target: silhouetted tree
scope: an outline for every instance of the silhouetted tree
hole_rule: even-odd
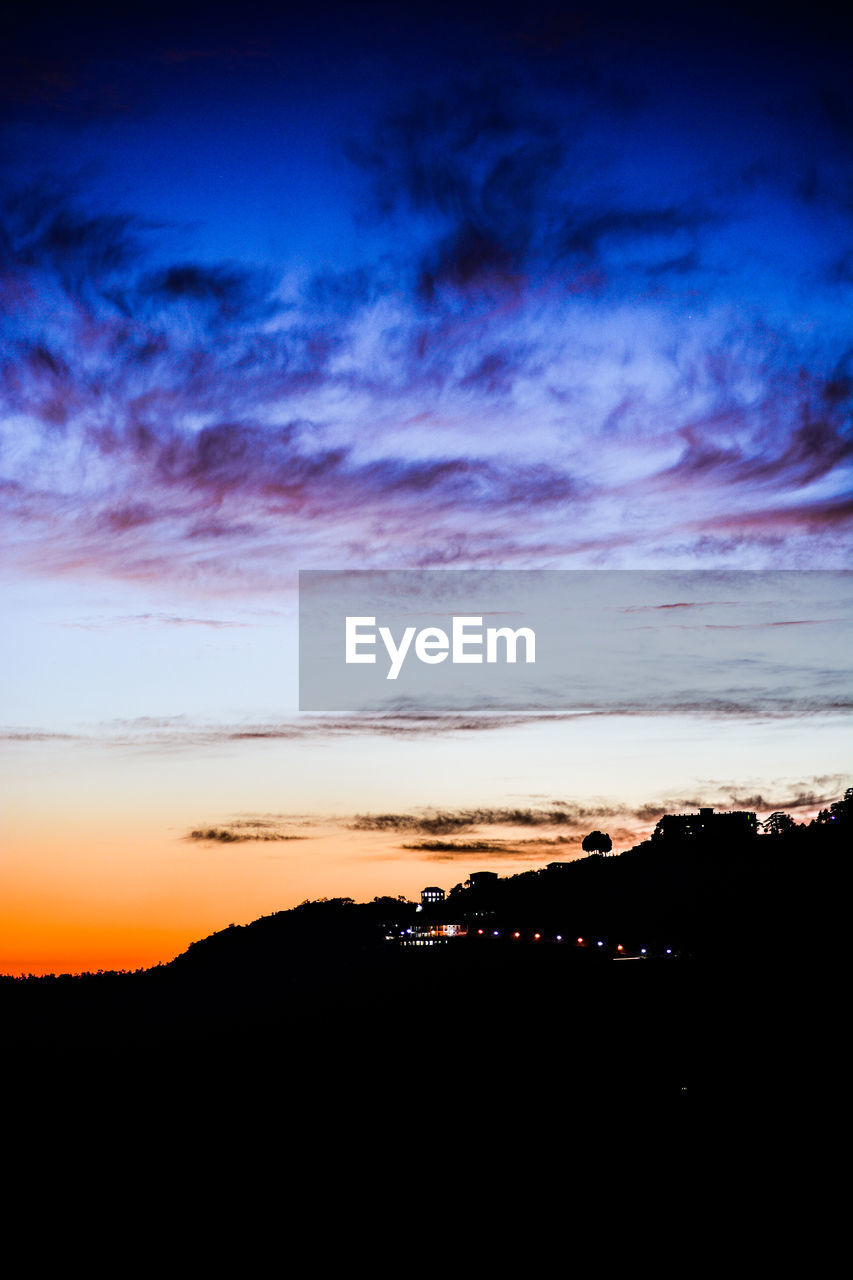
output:
[[[793,829],[796,825],[795,821],[786,812],[778,811],[773,813],[767,818],[763,824],[764,829],[766,833],[774,835],[781,835]]]
[[[833,803],[830,807],[830,815],[833,820],[841,819],[848,822],[853,812],[853,788],[848,788],[842,800]]]
[[[843,825],[848,822],[853,814],[853,788],[848,788],[843,799],[832,803],[829,808],[820,810],[815,821],[819,825],[834,823]]]
[[[611,851],[612,847],[612,841],[609,835],[600,831],[596,830],[587,835],[582,842],[582,849],[588,853],[598,853],[605,854]]]

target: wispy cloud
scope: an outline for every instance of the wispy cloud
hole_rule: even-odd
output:
[[[228,845],[249,841],[282,841],[331,835],[342,849],[351,841],[355,857],[372,861],[407,855],[429,862],[514,863],[534,866],[584,857],[583,838],[593,829],[607,830],[616,852],[630,848],[649,836],[663,814],[695,812],[706,805],[719,811],[744,810],[756,812],[760,820],[779,810],[790,813],[798,822],[805,822],[842,795],[851,779],[842,773],[820,777],[780,779],[752,792],[723,780],[703,780],[698,790],[651,799],[641,804],[613,796],[593,804],[556,798],[548,808],[495,808],[423,809],[393,814],[363,814],[352,817],[321,815],[281,815],[243,818],[194,829],[185,838],[197,843]],[[399,835],[411,837],[398,843]]]
[[[84,747],[152,751],[168,750],[235,749],[242,744],[380,737],[386,738],[417,739],[509,732],[533,725],[576,724],[603,718],[692,717],[714,721],[787,721],[849,714],[853,701],[834,692],[838,672],[828,672],[823,690],[817,682],[811,692],[794,694],[779,688],[740,687],[726,696],[711,694],[693,699],[649,695],[643,699],[620,700],[563,711],[533,706],[520,712],[475,708],[444,713],[423,711],[340,716],[304,713],[269,721],[211,722],[188,716],[134,718],[58,733],[36,726],[0,726],[0,742],[73,741]]]
[[[173,582],[227,592],[276,589],[297,566],[707,565],[828,567],[845,563],[851,515],[851,357],[826,263],[794,263],[767,238],[770,281],[798,272],[799,286],[817,309],[813,332],[776,305],[743,307],[720,262],[735,264],[740,227],[762,190],[775,216],[789,198],[757,170],[738,186],[728,171],[654,193],[629,180],[629,156],[597,150],[584,122],[622,112],[598,80],[581,81],[565,112],[531,74],[524,55],[514,72],[438,82],[394,107],[350,151],[372,186],[370,255],[305,269],[169,254],[170,230],[143,216],[109,209],[85,182],[18,185],[0,209],[0,299],[5,303],[0,388],[3,525],[13,561],[29,571]],[[814,128],[836,129],[836,109]]]
[[[230,619],[220,619],[189,617],[164,613],[146,613],[133,615],[121,615],[82,621],[67,622],[60,625],[88,630],[102,630],[117,627],[199,627],[217,630],[226,629],[248,629],[254,624]]]
[[[275,842],[301,840],[311,838],[304,834],[288,833],[265,828],[257,829],[243,825],[234,827],[219,827],[194,829],[185,837],[188,841],[210,844],[227,844],[251,842]]]

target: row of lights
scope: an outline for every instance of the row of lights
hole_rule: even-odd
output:
[[[586,941],[583,937],[576,937],[576,945],[584,945]],[[522,936],[520,932],[516,931],[511,935],[514,940],[519,940]],[[624,952],[624,946],[618,943],[615,949],[618,952]],[[492,930],[492,937],[500,937],[500,930]],[[533,934],[533,940],[540,940],[542,935],[538,932]],[[605,943],[601,940],[597,940],[596,945],[599,948],[605,947]],[[647,948],[643,947],[638,954],[647,955]],[[562,935],[556,935],[555,941],[559,942],[563,941]],[[665,948],[665,954],[672,955],[672,948]],[[477,930],[478,935],[484,935],[485,930],[481,928]]]

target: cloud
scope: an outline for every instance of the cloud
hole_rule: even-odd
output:
[[[143,717],[110,721],[95,728],[57,734],[38,726],[0,728],[0,738],[10,742],[43,741],[55,738],[71,740],[83,747],[149,751],[230,750],[242,744],[357,739],[376,737],[409,740],[512,732],[528,726],[581,724],[590,720],[648,717],[693,717],[703,720],[778,722],[847,715],[853,702],[837,692],[838,670],[814,671],[814,691],[796,694],[774,685],[733,689],[725,696],[712,693],[697,698],[665,697],[650,692],[644,699],[621,699],[562,711],[533,705],[521,710],[475,707],[433,712],[417,709],[368,712],[347,716],[304,713],[263,721],[246,719],[232,722],[212,722],[189,716]],[[553,810],[472,810],[415,819],[410,815],[362,815],[366,829],[424,830],[434,834],[476,822],[498,823],[512,818],[522,825],[559,824],[596,816],[597,810],[589,807],[572,814],[556,801]],[[149,625],[148,616],[134,617],[72,624],[97,629],[120,625]],[[216,619],[172,619],[165,615],[165,625],[221,627]],[[422,821],[438,822],[440,826],[421,827]],[[162,620],[155,615],[150,625],[162,625]]]
[[[84,621],[67,622],[60,625],[87,630],[107,630],[117,626],[186,627],[202,627],[216,630],[245,629],[250,628],[253,624],[229,619],[219,619],[188,617],[163,613],[147,613],[143,614],[109,617]]]
[[[751,810],[761,819],[778,810],[789,812],[802,823],[840,797],[851,781],[843,774],[800,779],[778,779],[752,791],[723,780],[702,780],[696,791],[649,800],[641,804],[615,797],[592,804],[557,799],[549,809],[484,808],[475,806],[449,810],[419,810],[406,813],[357,815],[353,818],[274,815],[239,818],[222,825],[196,828],[184,838],[199,843],[236,844],[247,840],[268,841],[308,838],[292,833],[292,827],[338,829],[344,838],[347,832],[385,837],[406,833],[417,836],[397,846],[399,850],[434,862],[474,861],[481,862],[499,861],[540,864],[546,861],[569,861],[583,856],[582,840],[593,829],[607,829],[616,851],[631,848],[650,835],[662,815],[695,811],[708,806],[720,811]],[[391,858],[385,842],[372,850],[360,840],[357,855],[370,860]],[[519,834],[494,836],[488,830],[497,826]]]
[[[720,215],[693,204],[643,205],[621,191],[618,204],[593,181],[580,157],[577,106],[567,97],[563,113],[572,126],[561,125],[559,113],[538,104],[529,84],[506,73],[447,84],[437,91],[416,93],[408,106],[391,112],[379,126],[372,142],[351,147],[350,154],[371,176],[376,212],[391,219],[405,210],[423,219],[433,228],[429,244],[422,249],[413,276],[418,298],[429,306],[441,302],[443,293],[516,298],[549,274],[571,293],[599,293],[614,273],[625,274],[627,263],[617,264],[612,252],[630,248],[645,258],[641,269],[655,274],[688,273],[699,264],[693,242],[678,246]]]
[[[844,563],[851,516],[850,343],[825,273],[844,253],[833,232],[825,259],[802,267],[798,287],[816,303],[812,331],[790,309],[741,305],[734,257],[735,225],[758,188],[695,177],[638,184],[612,132],[608,149],[590,122],[612,118],[595,77],[559,91],[522,61],[515,69],[434,82],[397,105],[352,150],[372,187],[373,223],[364,257],[331,252],[317,269],[170,254],[174,230],[111,207],[82,180],[61,190],[55,181],[17,185],[0,209],[0,295],[4,312],[0,386],[0,516],[12,563],[28,573],[110,576],[141,583],[178,581],[189,590],[276,591],[299,565],[456,567],[833,566]],[[794,270],[787,257],[768,269],[773,280]]]
[[[436,835],[468,830],[474,827],[491,826],[513,827],[574,826],[581,822],[604,816],[612,811],[606,808],[595,808],[562,806],[547,810],[521,809],[488,809],[478,808],[466,810],[396,814],[358,815],[351,824],[352,830],[367,831],[415,831]]]
[[[740,530],[744,529],[785,530],[792,527],[803,526],[817,531],[823,527],[834,528],[838,526],[847,526],[853,518],[853,499],[840,498],[821,501],[809,502],[782,507],[771,507],[757,511],[727,512],[695,522],[693,527],[718,530]]]
[[[582,839],[594,827],[606,827],[616,847],[628,848],[647,837],[663,814],[694,812],[705,806],[721,810],[745,810],[757,812],[759,818],[779,810],[793,813],[802,822],[840,797],[850,781],[843,774],[807,781],[780,781],[774,791],[746,792],[725,782],[707,782],[699,792],[636,804],[616,799],[593,806],[557,801],[553,810],[504,810],[472,809],[449,812],[362,816],[349,825],[357,831],[416,831],[438,837],[464,831],[469,833],[494,825],[519,828],[558,825],[570,828],[570,833],[554,837],[508,838],[423,839],[404,843],[403,850],[429,855],[431,860],[450,861],[459,858],[503,858],[521,860],[543,855],[559,861],[582,855]],[[809,784],[820,782],[831,784],[819,790]],[[556,812],[562,812],[562,819],[555,819]]]
[[[149,229],[144,221],[132,215],[87,209],[83,192],[65,189],[54,181],[40,180],[10,191],[0,205],[0,250],[4,282],[8,284],[16,275],[25,288],[28,272],[40,276],[47,284],[52,278],[72,297],[88,299],[101,293],[139,264],[144,248],[144,235]]]
[[[407,850],[437,853],[480,853],[503,852],[507,851],[504,842],[486,841],[474,841],[452,842],[433,840],[406,844],[402,847]],[[515,850],[509,849],[510,854]]]
[[[768,796],[762,793],[744,794],[733,793],[730,797],[730,806],[741,809],[768,812],[780,809],[788,810],[815,809],[832,803],[839,797],[834,794],[822,795],[812,790],[793,792],[789,791],[779,796]]]
[[[31,742],[38,743],[55,741],[64,742],[79,741],[79,735],[75,734],[35,729],[19,729],[5,728],[0,730],[0,741],[11,743],[20,743]]]
[[[679,601],[661,604],[628,606],[626,613],[682,609],[691,609],[713,607],[718,607],[722,604],[731,604],[736,602],[706,601],[693,601],[689,602]]]
[[[432,861],[450,861],[458,857],[488,858],[493,855],[506,859],[525,860],[543,850],[548,850],[552,857],[555,851],[562,858],[580,853],[582,835],[514,840],[425,840],[403,844],[402,848],[408,851],[427,853]]]
[[[840,797],[850,782],[846,774],[835,774],[803,779],[779,779],[771,783],[772,790],[763,789],[751,791],[726,780],[705,780],[699,792],[651,801],[632,809],[633,817],[644,823],[653,823],[666,813],[694,812],[702,807],[754,811],[760,816],[776,811],[814,811],[827,806]]]
[[[279,831],[269,830],[258,830],[227,827],[225,828],[202,828],[193,830],[184,838],[192,842],[225,844],[251,842],[275,842],[301,840],[311,838],[303,834],[284,833]]]
[[[185,305],[192,313],[199,314],[211,325],[234,323],[260,322],[274,315],[278,305],[271,296],[272,283],[266,273],[251,270],[236,264],[203,265],[195,263],[182,263],[173,265],[145,277],[139,284],[138,295],[142,301],[159,306]]]
[[[695,232],[698,228],[712,220],[711,212],[672,205],[662,207],[636,208],[615,207],[599,209],[593,212],[578,211],[568,221],[561,238],[564,254],[597,260],[601,258],[609,244],[618,243],[636,245],[640,242],[668,240],[682,232]],[[673,258],[649,261],[646,269],[657,274],[667,271],[684,272],[699,264],[694,250]]]

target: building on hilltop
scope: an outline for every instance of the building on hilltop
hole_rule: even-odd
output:
[[[678,841],[688,839],[729,839],[756,836],[759,829],[755,812],[741,811],[717,812],[711,807],[701,807],[697,814],[664,815],[659,821],[652,836],[654,843]]]
[[[443,889],[433,886],[428,886],[421,890],[421,905],[426,906],[442,903],[445,899],[445,893]]]
[[[472,890],[490,888],[497,884],[499,878],[497,873],[486,871],[473,872],[469,877],[468,884]]]

